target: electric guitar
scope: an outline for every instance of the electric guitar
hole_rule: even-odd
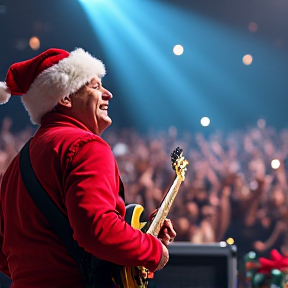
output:
[[[151,234],[156,237],[157,237],[163,224],[163,223],[167,216],[173,202],[177,194],[181,184],[185,178],[185,173],[187,170],[187,166],[189,162],[183,157],[183,150],[178,147],[171,153],[171,158],[172,166],[175,171],[176,175],[175,179],[172,185],[168,191],[164,196],[159,206],[152,214],[149,223],[140,221],[140,217],[144,209],[141,205],[135,204],[131,204],[126,207],[126,214],[125,218],[126,222],[130,224],[133,228],[141,230],[145,227],[146,233]],[[148,277],[149,271],[144,267],[129,267],[125,266],[120,268],[120,278],[120,284],[116,283],[117,287],[122,288],[143,288],[147,287],[148,283]]]

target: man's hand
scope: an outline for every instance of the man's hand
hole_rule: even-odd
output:
[[[161,241],[166,247],[173,241],[176,236],[176,232],[173,227],[173,225],[170,219],[165,219],[162,227],[159,233],[158,237]]]
[[[165,219],[162,227],[159,233],[158,237],[162,243],[162,256],[158,266],[156,269],[156,271],[162,269],[167,263],[169,259],[169,253],[167,247],[174,239],[176,236],[176,232],[173,227],[172,223],[170,219]]]

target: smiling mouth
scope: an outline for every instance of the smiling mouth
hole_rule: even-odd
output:
[[[100,105],[99,109],[100,107],[100,110],[106,110],[107,112],[108,108],[108,104],[102,104],[104,105]]]

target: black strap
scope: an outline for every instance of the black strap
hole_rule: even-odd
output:
[[[38,208],[46,218],[55,234],[62,240],[71,256],[75,260],[79,267],[81,267],[81,261],[84,254],[84,249],[78,245],[78,244],[73,238],[73,231],[68,220],[68,217],[59,209],[46,191],[41,184],[35,174],[33,168],[31,164],[29,152],[29,145],[32,138],[23,146],[20,152],[20,172],[25,186],[27,190],[34,202]]]

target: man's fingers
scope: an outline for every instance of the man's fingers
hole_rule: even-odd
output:
[[[170,239],[164,238],[159,238],[162,243],[167,247],[170,243]]]
[[[168,233],[170,237],[171,238],[175,238],[176,236],[176,232],[173,227],[172,221],[169,219],[165,219],[163,226],[163,231],[164,233]]]
[[[165,219],[163,225],[159,234],[158,237],[165,246],[168,246],[172,241],[173,243],[175,236],[176,238],[176,232],[173,227],[173,225],[170,219]]]

